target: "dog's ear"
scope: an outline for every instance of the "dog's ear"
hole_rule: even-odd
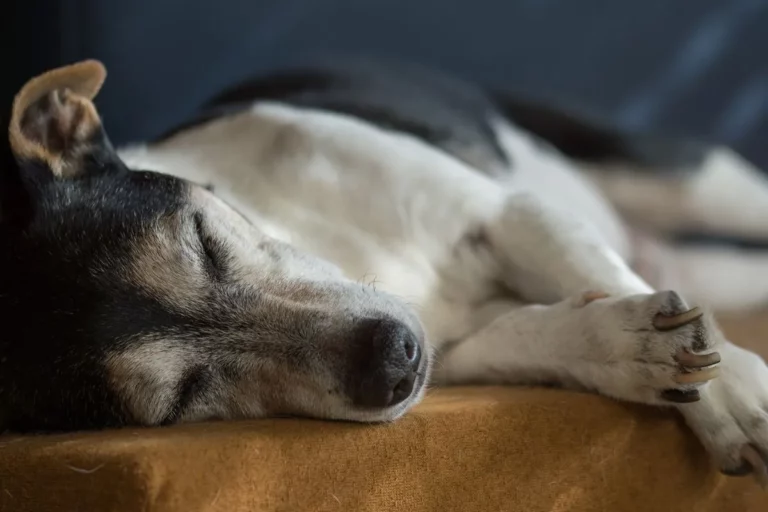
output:
[[[106,70],[99,61],[89,60],[49,71],[27,82],[15,97],[9,128],[10,147],[20,166],[26,163],[41,164],[57,178],[67,178],[82,175],[91,165],[84,165],[87,157],[95,155],[110,155],[114,153],[102,127],[101,120],[92,101],[100,89],[106,77]]]

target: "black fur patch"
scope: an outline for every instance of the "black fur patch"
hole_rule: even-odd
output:
[[[497,92],[493,95],[496,103],[506,117],[518,126],[547,142],[565,155],[575,160],[596,164],[627,164],[641,172],[664,173],[675,173],[696,170],[701,166],[709,148],[708,144],[691,140],[654,134],[634,133],[620,130],[585,114],[578,114],[553,106],[545,106],[532,101]]]
[[[180,132],[215,119],[243,111],[259,101],[271,100],[300,107],[330,111],[353,116],[383,128],[408,133],[443,150],[482,172],[494,174],[511,170],[514,156],[507,154],[500,144],[491,122],[494,116],[507,119],[572,159],[596,164],[617,163],[629,165],[641,172],[664,174],[693,171],[699,168],[709,148],[708,144],[688,139],[624,131],[587,115],[499,92],[487,93],[480,88],[436,71],[406,63],[345,58],[280,72],[243,83],[221,94],[205,105],[197,117],[163,135],[161,140]]]
[[[155,331],[179,325],[179,320],[152,298],[133,289],[126,279],[125,259],[142,233],[159,217],[176,211],[186,198],[185,184],[179,180],[152,173],[128,172],[119,161],[110,161],[104,152],[86,160],[84,173],[77,178],[52,180],[38,163],[9,164],[2,171],[14,194],[29,197],[28,214],[23,217],[5,215],[12,203],[3,202],[0,232],[0,308],[3,312],[3,334],[0,338],[0,406],[6,423],[3,427],[15,430],[65,430],[112,427],[124,424],[127,419],[119,398],[113,394],[104,365],[106,354],[119,348],[120,344],[146,329]]]
[[[482,91],[452,77],[412,65],[379,61],[375,62],[352,59],[341,59],[334,62],[281,72],[244,83],[223,93],[205,105],[199,116],[163,135],[161,141],[179,132],[224,116],[245,110],[258,101],[272,100],[299,107],[324,110],[353,116],[380,127],[410,134],[449,153],[481,171],[496,172],[497,168],[510,168],[510,158],[500,145],[489,119],[495,108]]]

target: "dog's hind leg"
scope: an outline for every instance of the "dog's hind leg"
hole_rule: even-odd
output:
[[[676,289],[692,301],[718,311],[743,311],[768,306],[768,250],[709,244],[683,244],[664,241],[652,235],[634,236],[632,268],[656,289]]]
[[[589,176],[630,223],[648,229],[673,235],[686,234],[712,235],[768,243],[768,174],[764,173],[731,149],[723,147],[711,147],[703,151],[700,159],[693,159],[677,168],[649,168],[634,162],[620,161],[599,163],[591,162],[580,162],[580,168]]]
[[[608,245],[591,225],[557,210],[526,194],[512,194],[508,199],[499,216],[484,226],[482,240],[486,241],[488,250],[494,254],[502,269],[501,278],[511,290],[529,302],[540,303],[553,303],[586,290],[600,290],[615,295],[627,295],[652,292],[652,288],[636,274],[624,260]]]
[[[511,122],[546,142],[577,166],[592,179],[625,217],[633,223],[657,231],[725,236],[768,242],[768,173],[762,171],[730,148],[661,134],[623,130],[588,113],[571,111],[552,105],[543,105],[502,94],[494,94],[496,103]]]

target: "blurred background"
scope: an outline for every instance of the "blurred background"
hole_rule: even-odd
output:
[[[318,54],[350,53],[405,58],[436,66],[480,82],[601,114],[621,126],[699,137],[732,145],[763,169],[768,169],[768,0],[274,0],[5,0],[2,20],[6,71],[2,83],[3,102],[8,106],[14,93],[26,79],[48,68],[93,56],[106,62],[109,72],[108,84],[97,101],[113,142],[120,144],[156,136],[195,111],[200,103],[235,81]]]

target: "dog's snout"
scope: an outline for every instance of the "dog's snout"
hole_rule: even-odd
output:
[[[365,320],[356,331],[354,342],[357,354],[353,363],[355,367],[351,369],[352,375],[352,398],[355,405],[370,407],[388,407],[400,403],[409,397],[413,391],[422,355],[422,349],[418,337],[409,327],[398,321],[386,319],[382,320]]]

